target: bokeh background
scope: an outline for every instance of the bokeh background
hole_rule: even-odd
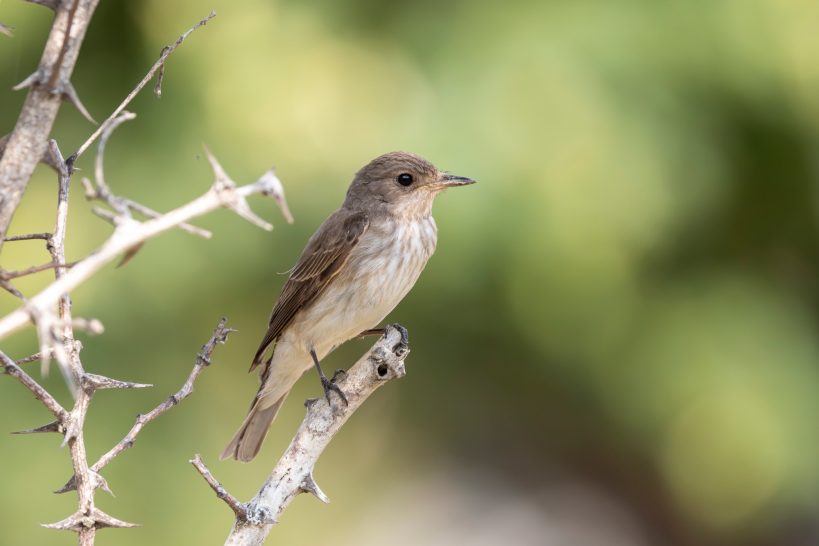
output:
[[[389,318],[408,326],[413,344],[406,378],[379,391],[338,435],[315,471],[332,504],[298,497],[272,533],[271,544],[688,545],[798,546],[819,544],[819,270],[819,3],[799,0],[442,2],[153,0],[100,3],[72,80],[94,117],[104,119],[145,72],[162,47],[214,8],[219,16],[189,39],[170,59],[161,100],[146,90],[129,109],[139,114],[108,143],[107,179],[115,191],[165,211],[204,192],[212,179],[200,146],[206,142],[237,181],[251,181],[275,163],[297,222],[287,226],[270,200],[253,198],[252,206],[277,226],[266,233],[221,210],[197,223],[216,232],[209,242],[175,231],[150,242],[126,268],[107,268],[73,294],[77,315],[100,318],[107,332],[84,340],[83,362],[93,372],[157,385],[149,391],[98,394],[90,413],[86,439],[93,458],[126,433],[136,413],[147,410],[178,388],[221,315],[237,330],[183,404],[147,427],[137,444],[104,471],[117,498],[99,494],[101,508],[142,528],[100,533],[99,544],[220,544],[233,518],[186,462],[198,451],[233,494],[250,498],[302,419],[301,400],[320,393],[316,377],[303,378],[275,424],[259,458],[249,466],[217,461],[217,454],[242,420],[257,381],[245,372],[284,277],[314,228],[340,203],[353,172],[374,156],[393,149],[415,150],[445,169],[480,180],[480,184],[444,194],[434,208],[440,231],[438,251],[412,293]],[[69,515],[76,499],[52,494],[70,475],[67,455],[55,436],[8,436],[8,432],[44,424],[49,417],[18,384],[7,378],[0,387],[0,541],[4,544],[71,544],[75,539],[37,526]],[[51,20],[47,9],[8,0],[0,3],[0,21],[15,28],[14,38],[0,36],[0,134],[11,130],[24,94],[9,89],[35,69]],[[40,167],[12,224],[12,234],[52,229],[55,199],[54,174]],[[92,215],[75,176],[69,222],[68,259],[81,258],[109,235],[111,227]],[[94,129],[66,104],[53,131],[65,155],[73,151]],[[16,242],[3,246],[2,266],[12,270],[48,260],[40,242]],[[366,350],[372,340],[351,342],[328,358],[326,369],[345,367]],[[37,350],[31,329],[2,342],[3,350],[19,358]],[[49,272],[17,283],[29,295],[46,285]],[[58,373],[44,382],[69,402]],[[0,313],[17,307],[14,298],[0,293]],[[92,152],[78,166],[91,172]]]

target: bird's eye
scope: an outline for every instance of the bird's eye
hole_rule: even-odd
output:
[[[407,173],[402,173],[397,177],[397,181],[402,185],[404,186],[408,186],[412,184],[414,180],[413,176],[411,174]]]

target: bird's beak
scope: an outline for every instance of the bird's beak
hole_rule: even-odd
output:
[[[439,178],[438,184],[442,189],[445,188],[473,184],[477,181],[466,177],[458,176],[446,173],[442,173]]]

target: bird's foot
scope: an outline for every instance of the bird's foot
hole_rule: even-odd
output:
[[[339,378],[344,378],[342,377],[346,376],[346,371],[342,369],[337,369],[330,380],[332,383],[336,383]]]
[[[321,375],[321,382],[328,405],[332,408],[332,403],[330,397],[330,393],[331,391],[336,393],[344,403],[345,406],[348,405],[348,401],[345,395],[338,385],[334,381],[339,373],[335,373],[332,380],[326,378],[328,377]]]
[[[404,351],[408,350],[409,346],[409,341],[408,330],[404,327],[397,323],[389,325],[395,328],[400,333],[401,339],[392,349],[395,354],[400,350]]]
[[[401,340],[399,344],[394,347],[394,350],[401,346],[408,348],[409,341],[408,334],[408,330],[400,324],[394,323],[395,324],[387,325],[397,329],[401,336]],[[364,337],[374,335],[384,335],[386,331],[386,327],[384,328],[374,328],[366,330],[357,335],[359,337]]]

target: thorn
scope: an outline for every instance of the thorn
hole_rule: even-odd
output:
[[[30,3],[43,6],[48,8],[56,12],[59,5],[59,0],[24,0]]]
[[[157,78],[154,88],[154,93],[157,98],[161,98],[162,94],[162,85],[164,78],[164,73],[165,65],[163,61],[159,67]],[[165,46],[160,53],[160,58],[166,54],[170,48],[170,46]]]
[[[239,200],[229,207],[229,208],[235,212],[241,217],[253,224],[267,231],[273,231],[273,226],[254,213],[250,208],[247,202],[244,198],[239,198]]]
[[[93,471],[94,470],[89,470],[92,479],[94,483],[94,489],[98,488],[101,489],[113,497],[115,496],[108,484],[106,479],[98,473]]]
[[[62,494],[67,492],[76,490],[76,478],[73,474],[72,477],[60,488],[52,492],[55,494]]]
[[[120,520],[109,515],[96,508],[92,508],[89,516],[81,512],[77,512],[66,518],[58,522],[50,524],[42,524],[43,527],[51,529],[71,531],[77,532],[84,528],[89,528],[93,527],[97,529],[109,527],[114,528],[132,528],[139,525]]]
[[[96,374],[89,373],[85,373],[82,378],[83,387],[89,387],[95,389],[137,389],[154,387],[152,384],[146,384],[117,380]]]
[[[324,503],[326,504],[330,502],[329,498],[320,488],[317,484],[314,479],[311,471],[303,480],[299,487],[301,491],[311,493]]]
[[[75,531],[79,531],[83,526],[84,520],[90,519],[78,513],[76,513],[60,521],[49,524],[40,524],[45,528],[58,530]],[[90,521],[91,525],[93,525],[93,521]]]
[[[47,433],[55,432],[59,433],[63,433],[64,429],[62,425],[59,421],[55,421],[39,427],[24,430],[20,431],[12,432],[12,434],[24,434]]]
[[[39,70],[31,74],[22,81],[16,85],[11,88],[15,91],[18,91],[29,87],[35,83],[39,81],[40,75]]]
[[[3,34],[9,37],[13,37],[13,27],[10,27],[2,23],[0,23],[0,34]]]
[[[213,171],[215,179],[214,186],[217,191],[222,191],[227,188],[231,188],[235,187],[235,183],[231,180],[221,165],[211,152],[208,147],[204,145],[204,151]]]
[[[63,94],[63,98],[67,100],[76,107],[79,112],[89,121],[94,125],[98,125],[81,101],[72,83],[67,81],[64,85]]]
[[[92,513],[95,520],[97,529],[109,527],[112,528],[129,528],[138,527],[139,524],[132,523],[123,521],[113,517],[98,509],[94,508]]]
[[[82,177],[81,180],[85,193],[84,195],[86,200],[90,201],[100,196],[97,190],[93,185],[91,181],[88,177]]]

